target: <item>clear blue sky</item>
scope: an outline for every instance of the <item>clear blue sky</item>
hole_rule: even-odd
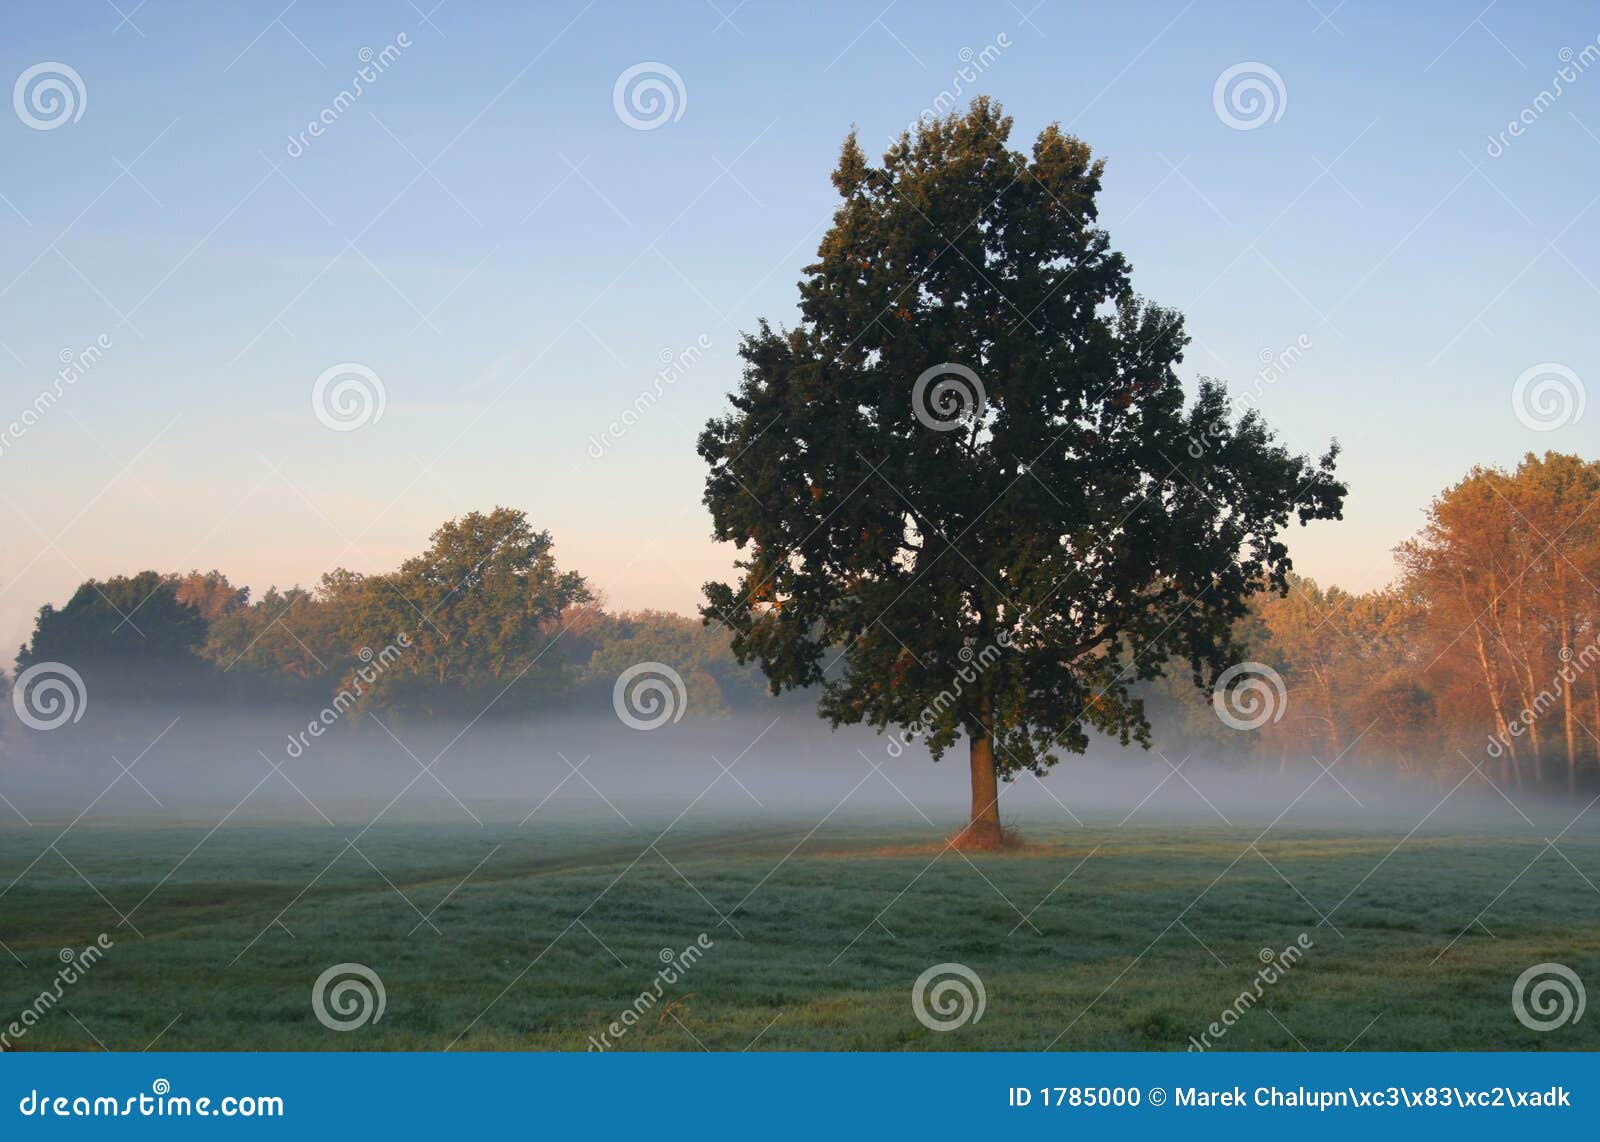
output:
[[[394,566],[444,517],[500,503],[522,507],[617,606],[689,609],[730,557],[710,542],[693,437],[737,378],[736,336],[759,318],[792,319],[796,281],[837,201],[826,176],[852,122],[874,149],[956,83],[962,50],[1008,41],[970,90],[995,95],[1016,118],[1015,145],[1057,119],[1109,160],[1101,214],[1148,297],[1185,311],[1195,342],[1185,368],[1250,389],[1263,352],[1310,344],[1260,401],[1287,441],[1309,452],[1338,436],[1351,489],[1347,518],[1291,537],[1302,570],[1357,589],[1381,585],[1428,499],[1475,463],[1511,463],[1528,448],[1593,452],[1600,407],[1558,431],[1533,431],[1512,414],[1512,383],[1529,367],[1554,361],[1591,383],[1600,379],[1600,65],[1582,73],[1494,158],[1487,141],[1550,87],[1563,48],[1579,51],[1600,33],[1595,5],[1295,3],[896,5],[618,4],[290,6],[96,0],[8,7],[0,57],[6,87],[37,63],[68,64],[83,81],[82,116],[39,131],[0,106],[0,425],[49,387],[61,355],[107,337],[111,347],[43,417],[0,450],[0,632],[7,659],[42,601],[61,602],[83,576],[213,565],[254,588],[310,581],[335,563],[369,572]],[[356,431],[332,432],[314,418],[310,391],[319,373],[343,361],[365,364],[383,380],[383,418]],[[647,132],[626,126],[612,103],[618,75],[643,62],[667,63],[682,79],[681,115]],[[1283,81],[1282,115],[1250,131],[1229,128],[1213,105],[1217,77],[1245,62],[1268,64]],[[598,461],[588,446],[649,385],[661,359],[705,337],[712,348]],[[363,47],[378,51],[404,33],[411,45],[296,158],[288,141],[350,85]]]

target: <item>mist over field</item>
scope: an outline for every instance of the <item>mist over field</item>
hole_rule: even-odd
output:
[[[870,821],[915,825],[940,838],[960,827],[970,799],[963,751],[951,750],[936,766],[924,745],[894,746],[895,739],[860,726],[831,730],[804,706],[709,721],[688,720],[641,733],[606,715],[554,715],[527,721],[486,718],[469,727],[378,715],[306,739],[307,712],[293,708],[226,710],[111,706],[90,709],[81,723],[29,748],[9,749],[0,791],[16,808],[0,826],[50,822],[179,821],[325,824],[324,813],[340,828],[411,821],[462,826],[590,822],[599,834],[662,829],[673,822],[749,829]],[[1501,794],[1479,782],[1443,787],[1339,763],[1326,773],[1310,757],[1267,768],[1252,760],[1216,760],[1158,740],[1150,750],[1098,742],[1085,756],[1067,756],[1041,780],[1027,773],[1001,788],[1002,817],[1019,828],[1174,824],[1410,831],[1529,829],[1520,815],[1566,824],[1576,809],[1556,796]]]

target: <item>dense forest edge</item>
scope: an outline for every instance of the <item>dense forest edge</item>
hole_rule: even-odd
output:
[[[63,606],[44,605],[4,687],[44,683],[33,695],[9,694],[0,741],[40,750],[70,737],[39,732],[59,707],[49,689],[65,664],[93,703],[228,708],[289,705],[331,711],[329,732],[357,732],[367,710],[410,719],[532,718],[577,712],[605,716],[638,698],[619,684],[646,667],[672,720],[720,718],[751,711],[810,710],[814,694],[773,695],[758,668],[738,662],[722,625],[661,611],[610,611],[584,575],[557,565],[554,540],[515,509],[499,507],[444,522],[423,552],[384,574],[332,569],[313,587],[269,588],[257,597],[219,571],[143,572],[82,583]],[[1600,513],[1600,462],[1551,453],[1526,456],[1514,470],[1479,467],[1435,498],[1418,533],[1396,550],[1401,576],[1387,588],[1358,594],[1293,575],[1286,593],[1258,593],[1236,632],[1249,668],[1198,678],[1180,661],[1137,689],[1159,748],[1238,764],[1280,768],[1299,760],[1386,772],[1448,788],[1465,781],[1573,795],[1600,785]]]

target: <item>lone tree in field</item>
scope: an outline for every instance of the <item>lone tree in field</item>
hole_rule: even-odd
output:
[[[1049,126],[1028,155],[1007,148],[1011,120],[984,98],[964,115],[926,124],[871,166],[851,133],[832,178],[844,201],[801,285],[799,327],[777,332],[765,322],[740,345],[747,366],[730,415],[707,423],[698,448],[711,467],[705,495],[717,536],[741,548],[739,584],[707,583],[702,617],[729,625],[739,660],[759,662],[774,692],[822,683],[820,712],[832,722],[901,727],[898,743],[921,737],[937,758],[964,733],[970,742],[972,817],[958,841],[973,848],[1001,844],[997,779],[1047,771],[1060,751],[1083,753],[1089,729],[1149,745],[1149,727],[1132,686],[1183,660],[1204,688],[1236,660],[1231,628],[1257,590],[1286,591],[1291,562],[1279,535],[1292,519],[1339,518],[1345,489],[1332,478],[1336,446],[1315,462],[1281,449],[1254,410],[1234,419],[1222,385],[1204,380],[1189,404],[1175,371],[1187,340],[1180,315],[1148,304],[1132,291],[1128,265],[1096,223],[1102,165],[1080,141]]]

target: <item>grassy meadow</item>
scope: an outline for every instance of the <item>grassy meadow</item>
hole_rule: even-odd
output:
[[[50,850],[51,826],[0,829],[0,977],[0,1028],[54,981],[60,950],[106,934],[115,945],[11,1049],[582,1050],[656,981],[663,955],[704,939],[712,945],[612,1047],[627,1050],[1182,1049],[1255,981],[1263,949],[1282,950],[1304,933],[1313,946],[1216,1045],[1218,1049],[1593,1049],[1600,1046],[1600,1017],[1537,1035],[1512,1017],[1510,986],[1526,966],[1551,959],[1600,981],[1600,838],[1567,834],[1553,850],[1532,834],[1443,835],[1275,829],[1253,847],[1259,829],[1131,826],[1029,831],[1027,848],[992,856],[943,851],[924,827],[676,827],[652,847],[658,828],[379,825],[358,836],[356,827],[76,827]],[[345,1034],[321,1026],[309,998],[322,970],[348,960],[372,967],[387,991],[383,1018]],[[912,982],[933,963],[967,964],[987,990],[983,1018],[942,1034],[924,1027],[911,1012]]]

